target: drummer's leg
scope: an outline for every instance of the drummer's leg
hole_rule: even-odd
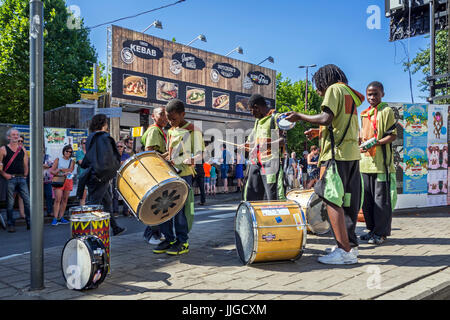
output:
[[[182,243],[186,243],[188,240],[188,233],[189,229],[188,227],[188,223],[184,210],[184,206],[180,211],[174,218],[175,229],[176,235],[177,240]],[[182,177],[188,184],[190,188],[192,187],[193,177],[191,176],[184,176],[186,177]]]

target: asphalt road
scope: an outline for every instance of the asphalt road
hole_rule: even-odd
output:
[[[25,253],[30,252],[31,248],[31,230],[27,231],[25,226],[16,222],[16,233],[8,233],[5,229],[0,229],[0,260],[8,258],[14,255],[19,255]],[[194,224],[211,223],[219,223],[223,219],[233,219],[237,205],[236,203],[225,203],[223,204],[216,204],[204,206],[196,206],[195,211],[195,217]],[[45,222],[44,227],[43,243],[44,249],[59,246],[63,246],[71,237],[70,224],[53,226]],[[127,217],[121,216],[115,219],[119,225],[127,228],[126,234],[143,233],[146,226],[133,216]]]

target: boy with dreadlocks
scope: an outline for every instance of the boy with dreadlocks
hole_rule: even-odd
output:
[[[315,115],[309,115],[293,112],[288,113],[286,119],[293,122],[302,121],[320,125],[320,129],[311,129],[305,132],[309,139],[319,136],[320,148],[319,164],[320,168],[320,180],[316,183],[315,191],[324,201],[327,205],[327,212],[337,246],[326,250],[327,255],[319,257],[318,261],[325,264],[352,264],[357,263],[358,249],[358,240],[355,232],[358,213],[361,207],[362,186],[359,168],[360,152],[358,141],[359,129],[357,108],[365,98],[362,94],[349,87],[347,78],[340,68],[331,64],[318,69],[313,78],[319,95],[325,97],[321,106],[322,113]]]
[[[360,236],[360,239],[367,241],[371,244],[381,245],[391,233],[392,211],[395,207],[397,195],[396,190],[396,180],[392,149],[392,143],[396,138],[396,122],[393,110],[387,104],[382,102],[382,97],[384,97],[384,89],[382,83],[375,81],[369,84],[366,90],[366,96],[370,106],[365,110],[361,112],[361,157],[360,166],[364,184],[364,202],[362,207],[368,233]]]

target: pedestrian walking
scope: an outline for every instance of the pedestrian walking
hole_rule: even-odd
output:
[[[86,170],[79,181],[79,186],[77,196],[81,196],[85,186],[88,188],[88,193],[87,204],[98,205],[103,205],[105,212],[112,213],[112,197],[110,184],[111,180],[115,177],[120,166],[120,155],[117,149],[115,141],[109,134],[108,118],[103,114],[96,114],[91,121],[89,128],[91,133],[87,139],[86,146],[86,154],[80,166]],[[110,214],[110,222],[113,236],[117,236],[125,232],[126,228],[118,226],[113,214]]]

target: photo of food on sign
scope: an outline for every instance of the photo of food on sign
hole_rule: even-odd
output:
[[[190,87],[189,86],[185,89],[187,89],[186,96],[186,103],[189,104],[200,106],[205,106],[205,90],[200,88]]]
[[[249,97],[241,96],[237,95],[236,98],[236,104],[235,102],[237,112],[241,112],[250,113],[248,106]]]
[[[212,102],[212,106],[214,109],[229,110],[229,95],[221,92],[213,91]]]
[[[156,96],[158,100],[167,101],[169,101],[173,99],[178,97],[178,84],[158,80],[157,82],[156,91]]]
[[[124,95],[128,95],[147,98],[147,79],[142,77],[129,75],[125,74],[123,77],[123,93]]]

